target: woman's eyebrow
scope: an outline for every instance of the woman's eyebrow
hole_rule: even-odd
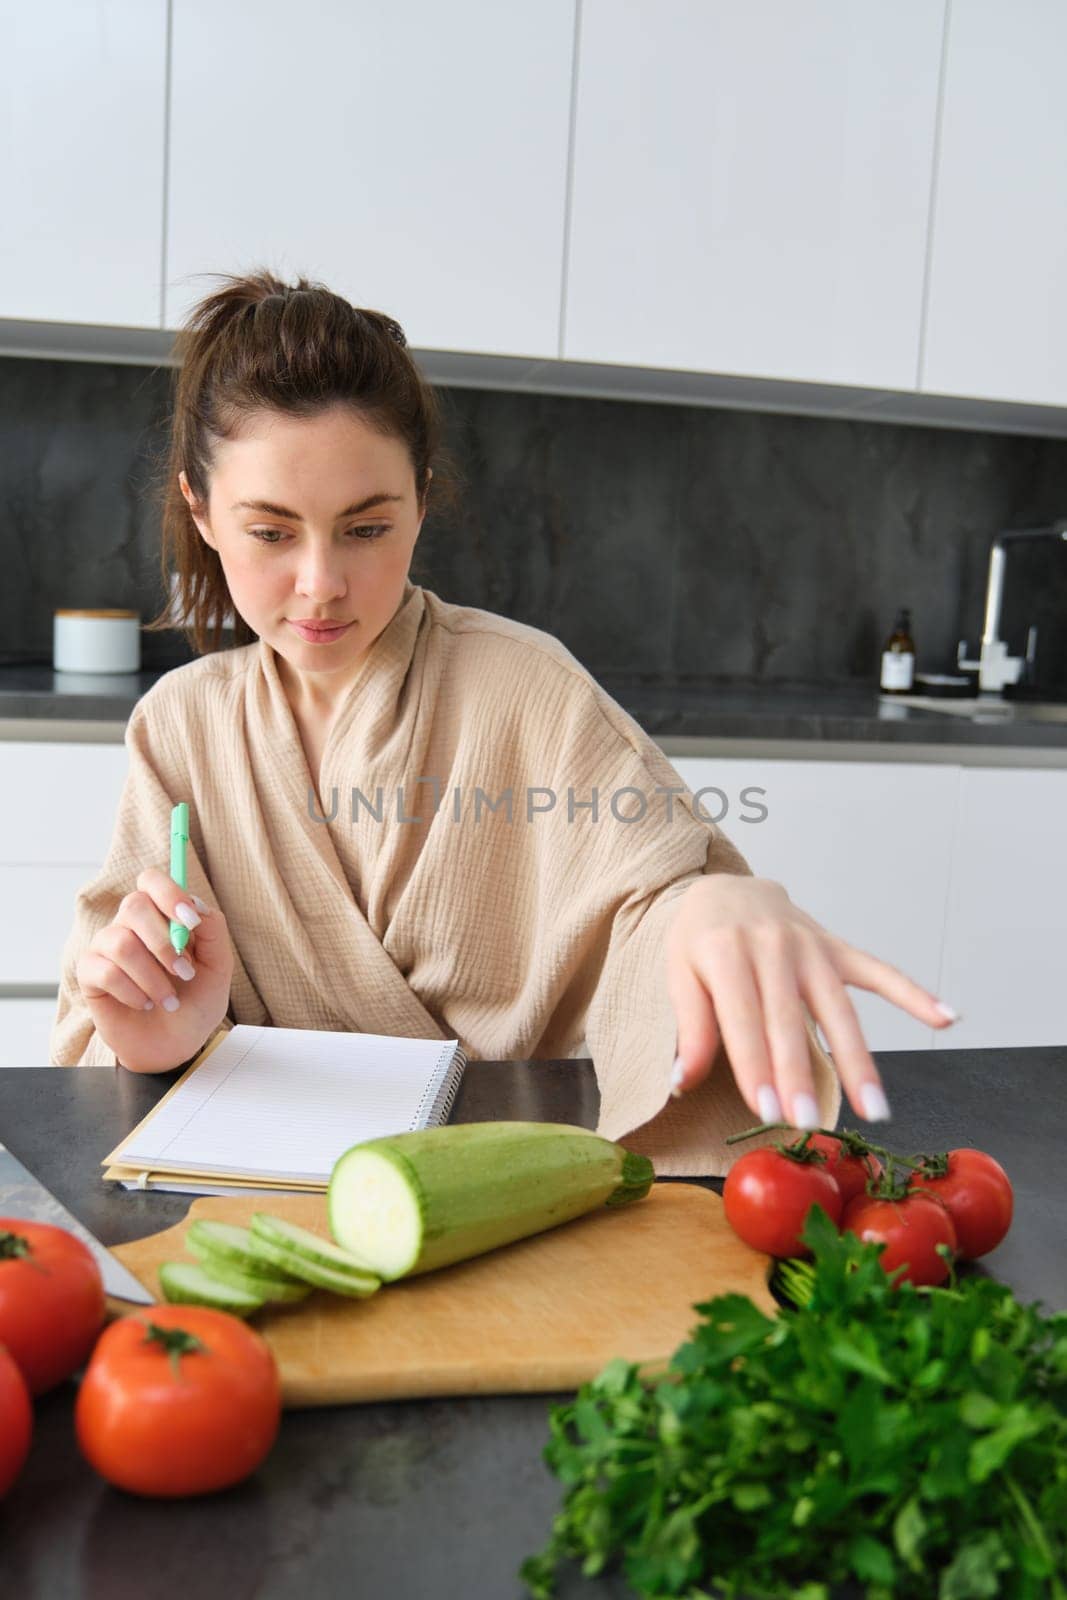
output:
[[[303,520],[297,512],[264,500],[243,500],[232,504],[231,511],[246,509],[280,517],[299,522]],[[336,520],[363,512],[379,504],[403,501],[403,495],[378,492],[357,503],[351,505],[337,514]]]

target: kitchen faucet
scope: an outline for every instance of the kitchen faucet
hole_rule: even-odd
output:
[[[998,535],[991,546],[986,592],[984,625],[979,660],[966,660],[966,640],[960,640],[957,649],[957,666],[961,671],[978,671],[978,686],[981,691],[999,693],[1005,685],[1020,682],[1024,667],[1033,668],[1036,646],[1037,628],[1032,624],[1028,630],[1025,656],[1009,656],[1007,642],[998,637],[1003,595],[1008,541],[1056,539],[1067,541],[1067,518],[1048,527],[1006,531]]]

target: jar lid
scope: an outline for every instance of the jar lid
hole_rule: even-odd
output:
[[[110,617],[139,618],[140,613],[134,610],[118,608],[110,609],[58,609],[54,611],[54,616],[93,617]]]

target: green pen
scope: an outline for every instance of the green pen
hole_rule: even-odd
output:
[[[187,847],[189,834],[188,803],[182,802],[175,805],[172,810],[170,844],[171,848],[170,863],[170,875],[174,882],[183,889],[187,888]],[[170,919],[170,941],[175,951],[180,954],[186,949],[190,931],[179,921]]]

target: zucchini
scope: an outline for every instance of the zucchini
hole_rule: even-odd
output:
[[[167,1302],[208,1306],[231,1313],[239,1317],[245,1317],[259,1310],[266,1302],[267,1297],[258,1291],[254,1293],[224,1284],[201,1266],[180,1262],[168,1262],[160,1266],[159,1277],[164,1296]]]
[[[312,1286],[276,1269],[275,1277],[266,1277],[260,1272],[248,1273],[231,1262],[201,1256],[199,1263],[209,1278],[230,1288],[234,1288],[261,1299],[268,1304],[287,1304],[300,1302],[312,1294]]]
[[[283,1275],[278,1267],[264,1261],[263,1257],[255,1253],[251,1232],[246,1228],[210,1219],[196,1219],[188,1228],[185,1239],[185,1247],[209,1270],[225,1267],[234,1268],[247,1276],[270,1279],[275,1282]],[[302,1282],[294,1277],[292,1282]]]
[[[618,1206],[646,1196],[655,1178],[651,1160],[585,1129],[568,1124],[500,1121],[450,1125],[364,1141],[340,1155],[332,1170],[327,1195],[330,1229],[338,1244],[366,1262],[387,1282],[439,1268],[560,1225],[603,1205]]]
[[[315,1287],[356,1298],[366,1298],[382,1286],[380,1277],[346,1251],[307,1230],[265,1213],[256,1212],[251,1219],[251,1244],[261,1259]]]

